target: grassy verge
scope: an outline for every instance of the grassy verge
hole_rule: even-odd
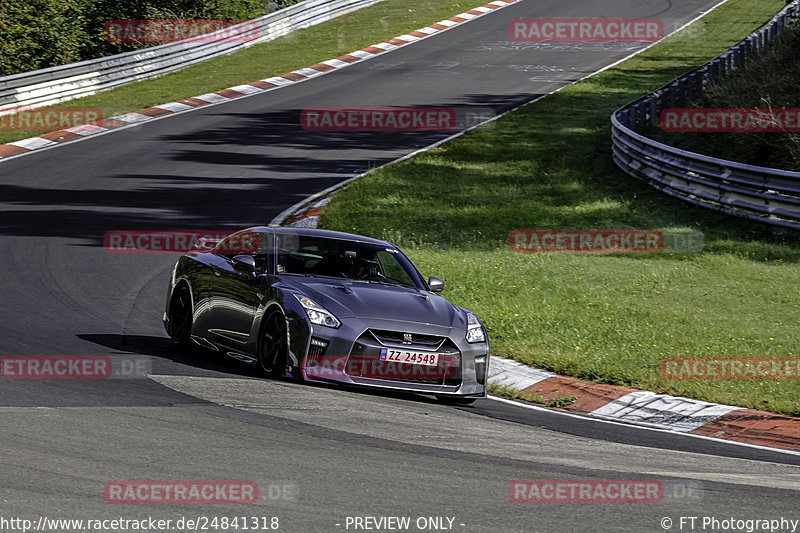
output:
[[[489,384],[487,388],[491,394],[507,398],[514,399],[537,404],[544,405],[555,408],[563,408],[572,404],[577,398],[577,396],[564,397],[558,396],[550,400],[538,395],[504,386]]]
[[[550,370],[600,382],[627,385],[694,398],[800,415],[800,381],[673,381],[660,378],[659,361],[666,356],[796,356],[800,350],[800,247],[795,236],[776,235],[771,229],[682,204],[625,175],[611,162],[609,116],[615,109],[712,58],[768,20],[785,4],[782,0],[732,0],[686,30],[622,64],[503,117],[492,129],[477,130],[407,161],[371,173],[339,192],[322,213],[322,227],[384,237],[403,246],[425,275],[440,275],[448,281],[444,296],[479,313],[489,330],[492,352]],[[700,230],[706,236],[704,253],[690,254],[583,255],[577,254],[516,254],[506,244],[509,231],[521,228],[634,228]]]
[[[689,106],[700,108],[743,108],[747,109],[768,108],[798,108],[797,103],[800,99],[800,62],[795,60],[796,51],[800,46],[800,23],[795,22],[770,48],[718,82],[709,86],[703,97]],[[648,130],[648,135],[676,147],[725,159],[738,161],[749,164],[796,171],[800,169],[800,133],[756,132],[735,132],[714,134],[702,133],[666,133],[657,128]]]
[[[190,97],[282,74],[351,52],[433,23],[480,5],[479,1],[468,2],[449,0],[428,0],[410,5],[406,0],[385,0],[377,4],[313,27],[297,31],[273,41],[252,47],[230,55],[214,59],[159,78],[138,82],[92,96],[69,101],[54,107],[95,107],[101,109],[103,117],[111,117],[168,102]],[[44,132],[0,131],[0,144],[38,135]]]
[[[490,393],[494,395],[512,399],[520,400],[541,405],[550,403],[543,397],[509,387],[490,384],[487,387]]]

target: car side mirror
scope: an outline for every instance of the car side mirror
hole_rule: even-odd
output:
[[[256,271],[256,265],[254,257],[250,255],[237,255],[232,258],[234,267],[238,270],[246,271],[251,273]]]
[[[441,292],[444,288],[445,282],[441,279],[437,277],[431,276],[428,280],[428,284],[431,292]]]

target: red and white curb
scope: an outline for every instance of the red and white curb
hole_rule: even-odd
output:
[[[316,228],[318,225],[319,215],[323,206],[327,204],[332,198],[330,195],[314,203],[295,214],[288,217],[282,225],[293,227],[310,228]]]
[[[489,369],[488,384],[502,386],[512,390],[524,392],[550,400],[576,397],[573,403],[563,408],[568,411],[603,419],[769,447],[793,450],[800,450],[800,418],[738,407],[718,404],[617,386],[589,382],[530,367],[521,363],[498,356],[492,356]]]
[[[520,0],[496,0],[433,24],[330,60],[284,74],[177,101],[155,106],[149,108],[99,121],[95,124],[66,128],[41,135],[0,145],[0,162],[39,150],[51,148],[73,141],[181,113],[205,106],[221,104],[238,98],[262,93],[303,81],[344,68],[358,62],[364,61],[451,28],[514,3]]]

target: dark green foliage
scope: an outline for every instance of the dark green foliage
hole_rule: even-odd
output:
[[[266,14],[270,0],[130,0],[122,3],[117,0],[1,0],[0,5],[0,77],[119,53],[153,45],[111,43],[104,39],[103,28],[106,21],[116,19],[251,19]],[[279,8],[294,4],[300,0],[276,0]]]

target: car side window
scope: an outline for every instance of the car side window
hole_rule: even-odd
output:
[[[259,234],[251,231],[241,231],[229,235],[220,241],[214,248],[213,254],[230,257],[237,255],[245,254],[250,255],[258,252],[259,242]]]
[[[263,270],[266,261],[265,256],[268,248],[267,241],[267,234],[248,231],[241,231],[229,235],[220,241],[214,248],[212,252],[216,255],[229,259],[237,255],[253,255],[256,260],[256,266],[258,270]]]
[[[260,232],[257,235],[257,250],[254,256],[256,261],[256,267],[257,271],[265,273],[270,271],[270,265],[274,263],[273,249],[271,239],[272,236],[268,233]]]

